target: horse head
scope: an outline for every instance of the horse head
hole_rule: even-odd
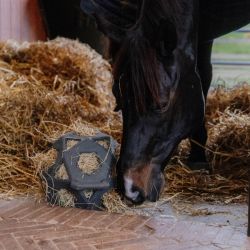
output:
[[[204,118],[204,101],[199,77],[195,69],[196,65],[195,48],[193,41],[193,32],[188,24],[192,23],[191,16],[192,8],[182,9],[191,6],[179,6],[177,1],[153,0],[128,1],[110,0],[106,1],[98,0],[84,0],[82,7],[85,12],[95,17],[99,27],[110,39],[111,45],[110,51],[113,60],[114,80],[113,92],[116,98],[118,105],[117,109],[121,109],[123,116],[123,134],[120,157],[117,168],[119,187],[123,194],[134,203],[140,203],[145,200],[156,201],[164,187],[164,179],[163,172],[173,152],[182,139],[188,137],[195,127]],[[184,12],[190,10],[190,20],[184,23],[177,18],[181,15],[188,15]]]

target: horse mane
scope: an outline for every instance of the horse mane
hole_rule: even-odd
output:
[[[127,30],[126,37],[119,43],[119,48],[116,53],[112,53],[113,61],[113,72],[115,81],[119,82],[122,74],[128,75],[126,81],[127,81],[133,94],[135,105],[138,113],[145,113],[149,104],[161,107],[160,98],[160,82],[159,57],[157,49],[161,40],[166,38],[159,37],[159,33],[164,32],[163,28],[166,23],[176,27],[180,21],[176,18],[180,15],[176,14],[180,11],[180,4],[175,0],[141,0],[139,11],[137,14],[137,19],[134,25]],[[111,52],[112,50],[112,41],[111,43]],[[127,0],[128,2],[133,0]]]
[[[100,30],[111,40],[111,56],[113,60],[113,71],[115,83],[122,83],[121,78],[126,81],[129,88],[132,93],[136,108],[139,113],[146,111],[149,105],[154,105],[161,108],[161,100],[160,95],[162,86],[161,81],[163,64],[162,60],[170,59],[172,51],[175,47],[177,34],[176,29],[180,22],[179,18],[183,8],[183,1],[171,0],[81,0],[81,8],[85,13],[94,17]],[[173,87],[169,92],[169,97],[173,95]],[[115,93],[119,103],[119,90]],[[117,89],[117,84],[114,84],[114,89]],[[171,81],[167,84],[171,87]],[[168,103],[172,100],[170,97]]]

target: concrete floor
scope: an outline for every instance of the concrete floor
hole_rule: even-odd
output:
[[[212,203],[198,202],[188,202],[177,200],[177,201],[160,204],[161,202],[156,203],[155,205],[152,203],[147,203],[141,207],[137,208],[134,208],[135,213],[143,214],[148,216],[160,218],[172,218],[178,220],[193,221],[207,223],[212,223],[219,224],[224,226],[228,226],[241,227],[243,231],[247,229],[247,222],[248,208],[247,204],[241,204],[243,203],[235,204]]]

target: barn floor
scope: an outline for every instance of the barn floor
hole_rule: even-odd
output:
[[[38,204],[29,199],[15,199],[10,201],[0,200],[0,249],[23,249],[27,250],[32,249],[65,249],[69,250],[74,249],[82,249],[86,250],[91,249],[157,249],[172,250],[187,249],[200,250],[233,249],[237,250],[242,249],[250,249],[250,241],[246,236],[246,205],[239,205],[227,206],[207,204],[211,210],[220,212],[207,216],[190,216],[173,211],[170,206],[165,206],[165,211],[162,210],[160,215],[155,213],[150,217],[134,216],[112,214],[67,208],[56,207],[52,208],[43,203]],[[206,204],[198,204],[199,209]]]
[[[154,203],[147,203],[142,207],[133,209],[136,213],[141,213],[150,217],[161,218],[172,218],[176,220],[189,221],[205,223],[213,223],[225,226],[239,227],[243,228],[247,228],[247,209],[248,209],[246,204],[227,204],[219,202],[218,203],[210,202],[212,203],[204,202],[198,202],[197,200],[192,202],[179,200],[175,200],[177,201],[164,203],[161,205],[157,204],[154,208]]]

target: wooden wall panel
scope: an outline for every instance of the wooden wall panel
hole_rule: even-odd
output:
[[[19,41],[28,41],[45,40],[46,36],[45,31],[40,13],[37,0],[0,0],[0,41],[4,41],[8,39],[13,39]]]

